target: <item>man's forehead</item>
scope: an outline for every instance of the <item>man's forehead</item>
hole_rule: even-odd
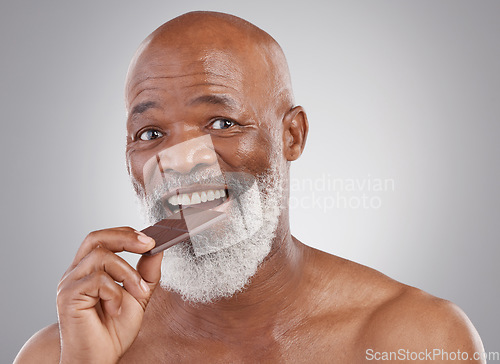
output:
[[[130,70],[127,78],[126,93],[127,104],[129,108],[139,101],[137,97],[145,92],[159,90],[181,90],[187,94],[192,94],[201,88],[210,93],[235,93],[240,94],[256,81],[251,78],[258,73],[254,70],[255,64],[247,62],[229,49],[202,48],[189,51],[163,49],[159,48],[143,53]]]
[[[162,83],[158,89],[185,93],[184,89],[204,86],[226,88],[226,92],[218,90],[214,93],[228,92],[245,104],[256,104],[252,108],[258,108],[264,104],[274,103],[279,114],[293,105],[293,98],[287,64],[281,49],[274,39],[262,30],[243,20],[228,14],[197,12],[186,14],[165,23],[144,40],[131,63],[126,84],[126,99],[128,112],[135,104],[146,101],[135,98],[142,93],[147,93]]]
[[[242,79],[245,66],[244,59],[230,49],[221,49],[210,47],[191,46],[185,49],[172,48],[172,47],[158,45],[150,49],[144,51],[131,66],[128,77],[132,87],[143,81],[153,78],[175,79],[184,77],[201,75],[208,79],[214,78]]]

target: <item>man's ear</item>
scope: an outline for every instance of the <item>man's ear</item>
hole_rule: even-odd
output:
[[[306,141],[309,127],[306,113],[302,106],[296,106],[286,113],[283,119],[283,149],[284,155],[288,161],[294,161],[302,154]]]

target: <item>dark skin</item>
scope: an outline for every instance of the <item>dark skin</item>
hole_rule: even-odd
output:
[[[300,242],[289,233],[288,209],[284,207],[271,252],[244,291],[232,297],[209,304],[189,305],[179,295],[159,287],[161,255],[141,258],[135,270],[113,253],[124,250],[141,254],[155,245],[130,228],[107,229],[89,234],[60,283],[58,295],[59,322],[37,333],[21,350],[15,363],[48,362],[94,363],[183,362],[276,362],[361,363],[366,361],[366,350],[383,351],[407,350],[417,352],[441,348],[449,352],[466,351],[471,355],[483,350],[478,334],[466,316],[454,305],[397,282],[371,269],[317,250]],[[279,47],[266,33],[239,19],[224,14],[190,13],[167,23],[146,39],[132,63],[127,80],[126,94],[128,117],[127,155],[129,171],[140,184],[144,185],[142,171],[146,161],[165,148],[205,135],[211,135],[217,161],[202,153],[173,156],[165,170],[183,174],[218,163],[223,172],[243,172],[257,176],[270,167],[269,151],[276,148],[278,135],[282,142],[281,157],[286,163],[297,159],[304,149],[308,128],[305,112],[300,106],[294,106],[286,63]],[[147,283],[147,289],[141,289],[141,279]],[[114,281],[124,281],[123,288]]]

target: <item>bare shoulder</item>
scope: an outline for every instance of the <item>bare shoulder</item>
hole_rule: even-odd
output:
[[[18,354],[13,364],[26,364],[43,362],[44,363],[59,363],[60,353],[60,348],[59,329],[58,324],[52,324],[39,331],[30,338],[24,345]]]
[[[419,360],[436,360],[443,362],[462,360],[481,363],[478,357],[484,350],[481,340],[474,326],[462,310],[456,305],[451,302],[438,298],[412,287],[406,287],[399,295],[389,300],[377,308],[366,323],[362,341],[367,350],[371,349],[372,353],[396,352],[407,361],[410,355]]]
[[[338,332],[348,332],[343,347],[349,347],[351,351],[359,353],[359,359],[367,359],[369,353],[376,355],[387,352],[397,352],[402,349],[405,354],[438,350],[448,353],[467,352],[468,362],[481,363],[480,359],[474,362],[474,353],[482,353],[483,349],[480,337],[469,319],[459,307],[452,303],[396,281],[373,269],[362,265],[312,248],[309,253],[310,259],[308,266],[309,282],[315,282],[312,294],[318,302],[322,302],[320,311],[322,333],[331,341]],[[437,362],[447,362],[445,356],[436,357]],[[373,356],[371,360],[382,360]],[[409,360],[399,356],[398,360]]]

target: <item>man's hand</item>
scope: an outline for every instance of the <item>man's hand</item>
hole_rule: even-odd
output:
[[[57,303],[61,340],[61,354],[60,363],[116,363],[132,344],[138,334],[147,304],[160,278],[162,254],[141,257],[135,270],[125,260],[113,253],[124,251],[143,253],[151,249],[154,245],[153,239],[128,227],[121,227],[92,232],[84,240],[77,253],[73,262],[62,278],[58,287]]]

